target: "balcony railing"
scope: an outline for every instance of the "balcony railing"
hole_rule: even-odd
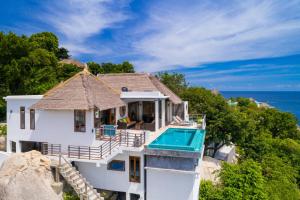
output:
[[[55,144],[43,143],[42,148],[42,154],[47,155],[56,156],[60,154],[67,156],[69,158],[96,160],[102,159],[112,154],[114,150],[121,146],[130,147],[141,147],[145,142],[145,136],[146,132],[135,133],[131,133],[127,131],[122,131],[113,136],[103,135],[104,143],[97,147],[88,146],[68,145],[66,150],[63,150],[61,144]]]
[[[202,128],[203,129],[207,128],[206,127],[206,115],[204,114],[189,114],[189,121],[191,121],[197,123],[198,127]]]

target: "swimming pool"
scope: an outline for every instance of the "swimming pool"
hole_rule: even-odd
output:
[[[148,148],[152,149],[171,150],[175,150],[188,151],[197,152],[201,151],[204,142],[205,136],[205,130],[194,129],[178,128],[169,128],[165,131],[161,135],[148,145]]]

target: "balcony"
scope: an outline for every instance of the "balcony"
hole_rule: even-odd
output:
[[[56,144],[42,143],[42,153],[45,155],[54,156],[63,155],[71,159],[99,160],[104,159],[120,148],[123,147],[128,147],[139,148],[145,144],[145,137],[146,132],[142,131],[136,132],[131,132],[123,130],[118,130],[115,135],[111,135],[101,134],[106,132],[107,133],[112,130],[100,130],[100,134],[98,136],[102,144],[98,146],[88,146],[68,145],[66,149],[64,146],[63,148],[61,144]]]

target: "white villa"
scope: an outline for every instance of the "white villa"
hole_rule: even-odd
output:
[[[56,165],[58,171],[82,198],[87,199],[154,200],[198,200],[200,179],[199,168],[203,156],[205,131],[205,118],[198,117],[193,121],[189,120],[188,103],[183,101],[154,76],[145,73],[93,75],[86,69],[61,83],[43,95],[5,96],[7,104],[7,152],[10,153],[37,150],[50,157]],[[103,196],[105,192],[109,197]]]

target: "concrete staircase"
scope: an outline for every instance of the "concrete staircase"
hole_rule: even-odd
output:
[[[66,161],[64,164],[60,165],[59,170],[60,173],[64,178],[73,188],[80,198],[80,199],[87,200],[104,200],[104,198],[100,196],[100,194],[94,189],[92,185],[90,185],[84,177],[73,167],[72,166],[69,162],[65,160]]]

